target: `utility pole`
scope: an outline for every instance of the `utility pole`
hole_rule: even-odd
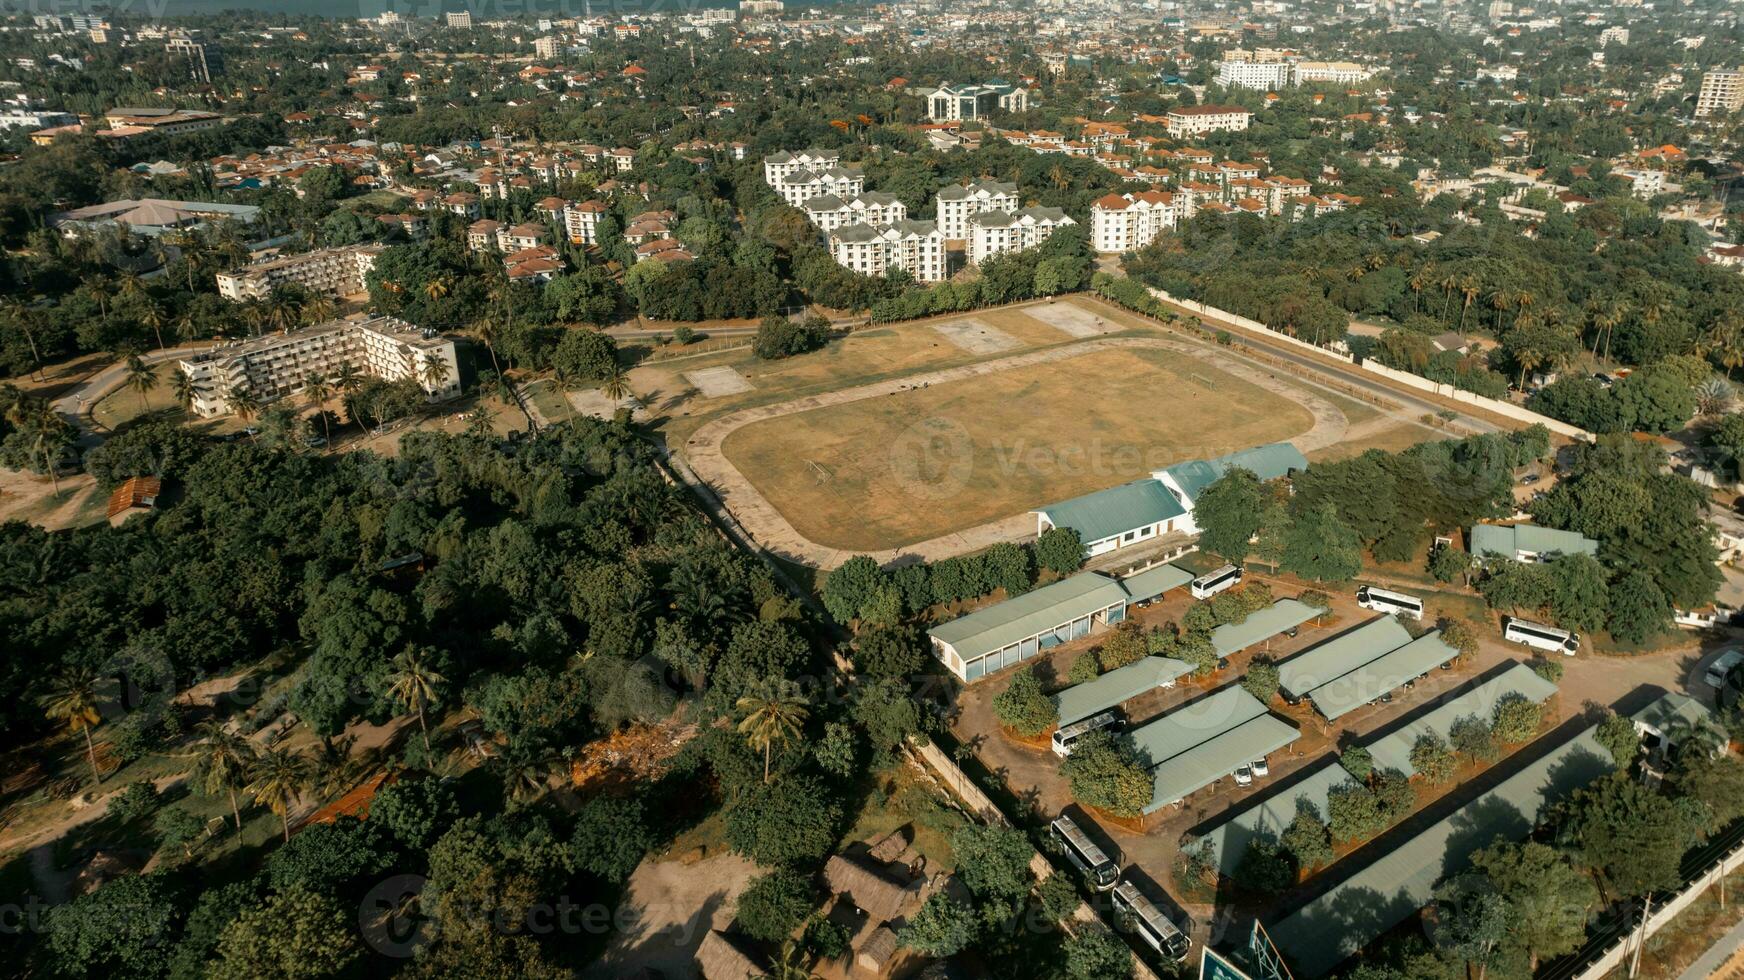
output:
[[[1641,956],[1647,936],[1647,927],[1651,914],[1651,892],[1644,899],[1640,932],[1631,960],[1628,976],[1632,979],[1637,976]]]

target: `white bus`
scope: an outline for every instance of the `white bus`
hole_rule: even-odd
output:
[[[1193,579],[1190,586],[1193,597],[1197,599],[1204,599],[1234,586],[1242,581],[1243,571],[1232,563],[1211,572]]]
[[[1360,607],[1393,615],[1402,615],[1420,622],[1424,612],[1423,602],[1415,597],[1362,584],[1356,591],[1356,597]]]
[[[1068,816],[1062,815],[1050,824],[1050,834],[1062,847],[1067,857],[1085,876],[1095,891],[1105,891],[1115,886],[1119,877],[1119,868]]]
[[[1184,961],[1190,949],[1191,940],[1169,919],[1130,881],[1122,881],[1113,889],[1114,906],[1130,916],[1140,937],[1161,955],[1175,962]]]
[[[1117,710],[1111,709],[1056,729],[1052,737],[1052,752],[1062,757],[1068,757],[1071,753],[1073,745],[1080,739],[1091,732],[1104,729],[1118,730],[1121,717]]]
[[[1578,652],[1580,644],[1580,634],[1569,631],[1512,617],[1505,617],[1503,635],[1505,640],[1526,645],[1541,650],[1560,653],[1571,656]]]

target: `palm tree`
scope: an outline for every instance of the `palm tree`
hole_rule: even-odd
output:
[[[17,297],[7,296],[0,300],[0,308],[6,321],[16,326],[26,339],[31,352],[38,379],[42,379],[42,362],[30,316],[24,305]]]
[[[161,305],[155,302],[149,302],[141,315],[141,322],[153,329],[159,351],[165,348],[162,331],[163,326],[169,322],[169,317]]]
[[[1522,348],[1514,351],[1512,355],[1521,368],[1520,381],[1518,387],[1520,391],[1525,392],[1526,374],[1542,365],[1545,361],[1545,357],[1541,352],[1528,348]]]
[[[426,717],[426,707],[434,703],[438,687],[445,679],[430,668],[416,648],[408,647],[395,657],[393,664],[395,671],[387,676],[389,695],[417,714],[426,753],[430,750]]]
[[[817,975],[811,972],[805,950],[799,943],[791,938],[783,942],[769,972],[763,975],[763,980],[818,980]]]
[[[336,305],[331,297],[324,294],[318,294],[308,298],[301,308],[300,313],[302,322],[307,325],[320,324],[332,319],[336,310]]]
[[[64,723],[70,732],[81,733],[84,738],[94,786],[100,784],[101,778],[94,750],[94,742],[91,732],[101,721],[100,705],[101,699],[95,689],[97,674],[87,667],[69,668],[57,676],[50,690],[39,700],[47,718]]]
[[[147,291],[144,283],[140,276],[131,271],[123,271],[117,280],[117,292],[119,296],[131,298],[145,295]]]
[[[439,276],[428,279],[422,288],[426,298],[433,301],[447,296],[451,288],[451,282],[446,276]]]
[[[1459,280],[1458,289],[1463,299],[1458,329],[1463,329],[1463,322],[1468,311],[1481,291],[1481,282],[1474,277],[1468,276]]]
[[[227,390],[226,398],[232,411],[245,426],[257,416],[261,407],[261,402],[249,387],[233,387]]]
[[[54,455],[51,451],[51,435],[65,426],[65,422],[48,402],[33,398],[19,397],[6,411],[6,419],[10,423],[31,441],[31,454],[42,456],[45,472],[50,476],[55,496],[59,496],[58,478],[55,465]]]
[[[334,396],[334,385],[323,376],[317,373],[309,373],[305,378],[303,393],[305,401],[316,410],[322,422],[324,437],[330,444],[330,427],[324,405]]]
[[[268,749],[261,753],[250,768],[251,780],[244,790],[257,801],[281,817],[285,841],[290,839],[288,816],[290,810],[313,780],[313,768],[309,757],[281,749]]]
[[[614,365],[609,373],[602,382],[600,390],[604,395],[615,403],[628,398],[633,394],[627,373],[620,366]]]
[[[136,392],[141,404],[141,415],[147,413],[149,409],[147,394],[158,385],[159,380],[153,368],[149,365],[137,354],[131,354],[127,357],[125,372],[127,386]]]
[[[244,737],[225,728],[221,722],[214,719],[201,722],[196,731],[199,737],[200,747],[196,754],[196,772],[206,793],[215,794],[221,791],[227,793],[233,810],[233,820],[238,833],[242,828],[238,795],[238,791],[252,765],[256,755],[255,746]]]
[[[191,410],[197,392],[191,377],[184,371],[178,368],[171,373],[171,391],[176,402],[185,412]]]
[[[450,376],[450,367],[446,360],[438,357],[426,357],[423,362],[420,371],[421,380],[427,389],[433,392],[440,391],[446,386]]]
[[[804,706],[797,687],[793,682],[783,679],[775,683],[763,686],[758,692],[740,698],[736,703],[737,710],[745,714],[738,727],[753,748],[761,748],[765,755],[765,784],[769,783],[772,748],[777,741],[784,743],[797,737],[809,713]]]
[[[521,751],[510,751],[499,757],[496,762],[505,783],[505,788],[510,798],[517,802],[528,802],[541,796],[548,788],[556,760],[548,756]]]

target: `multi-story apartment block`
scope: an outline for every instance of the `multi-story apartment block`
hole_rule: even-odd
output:
[[[34,130],[55,127],[78,125],[79,121],[78,116],[62,111],[38,110],[11,107],[0,110],[0,129],[27,128]]]
[[[461,391],[454,342],[393,317],[339,320],[298,330],[271,334],[193,355],[178,362],[195,390],[191,410],[199,417],[208,418],[230,413],[232,393],[246,390],[262,404],[300,393],[311,375],[332,378],[348,370],[392,381],[411,379],[424,389],[431,401],[452,397]]]
[[[544,245],[547,234],[547,227],[534,221],[511,226],[489,219],[480,219],[467,227],[467,244],[470,251],[480,252],[492,250],[506,254],[514,253]]]
[[[1259,61],[1248,58],[1233,58],[1219,63],[1218,82],[1225,87],[1238,87],[1260,90],[1270,90],[1289,86],[1292,82],[1292,65],[1283,61]]]
[[[946,278],[945,239],[932,221],[898,220],[882,226],[862,223],[848,225],[834,230],[829,237],[831,255],[840,265],[863,275],[882,276],[894,269],[902,269],[918,282],[940,282]]]
[[[866,192],[847,200],[831,195],[820,195],[805,202],[804,207],[808,217],[820,230],[828,232],[854,224],[885,225],[908,219],[906,206],[894,195],[875,192]]]
[[[1169,110],[1166,116],[1166,129],[1171,137],[1184,138],[1217,131],[1245,131],[1252,115],[1250,111],[1238,106],[1202,105],[1178,107]]]
[[[1293,85],[1322,84],[1348,85],[1368,80],[1374,74],[1371,70],[1352,62],[1326,62],[1304,61],[1295,63],[1292,67],[1291,80]]]
[[[789,173],[775,189],[790,206],[803,207],[806,202],[816,197],[830,195],[840,198],[858,197],[864,190],[864,177],[861,172],[835,168],[813,171],[802,169]]]
[[[1013,212],[987,211],[974,215],[969,219],[970,231],[968,250],[969,262],[978,264],[989,256],[1032,248],[1047,240],[1057,228],[1077,223],[1058,208],[1032,207]]]
[[[764,158],[765,183],[778,190],[788,176],[800,170],[815,171],[839,167],[840,153],[833,150],[809,149],[794,153],[786,151],[778,151]]]
[[[184,33],[168,38],[165,49],[168,55],[187,61],[190,78],[202,83],[210,83],[213,77],[223,73],[223,59],[218,45],[197,33]]]
[[[1160,191],[1147,191],[1136,194],[1107,195],[1092,204],[1092,248],[1098,252],[1122,253],[1140,248],[1148,244],[1162,231],[1174,228],[1178,221],[1174,194]]]
[[[949,185],[939,191],[936,201],[938,230],[948,239],[955,240],[966,239],[969,234],[969,219],[976,214],[993,211],[1010,213],[1022,206],[1015,183],[986,181],[964,185]]]
[[[450,11],[445,14],[445,25],[450,28],[467,29],[473,27],[472,16],[469,11]]]
[[[535,39],[534,44],[536,56],[541,59],[548,60],[558,59],[562,54],[564,49],[564,42],[562,38],[557,36],[545,36]]]
[[[1744,69],[1708,71],[1704,74],[1698,96],[1695,115],[1701,117],[1734,112],[1744,107]]]
[[[596,228],[600,217],[608,211],[608,206],[602,201],[591,200],[567,204],[563,212],[563,224],[570,241],[575,244],[591,245],[596,243]]]
[[[236,302],[266,299],[278,286],[295,284],[312,293],[345,296],[365,291],[367,275],[386,246],[371,244],[363,244],[290,255],[216,274],[216,283],[221,296]]]
[[[214,128],[224,123],[222,117],[215,113],[197,110],[163,108],[117,107],[105,113],[105,119],[112,132],[147,132],[174,135]]]
[[[927,95],[928,114],[931,121],[938,123],[986,119],[995,111],[1025,112],[1029,105],[1027,89],[998,82],[979,85],[964,85],[944,84]]]

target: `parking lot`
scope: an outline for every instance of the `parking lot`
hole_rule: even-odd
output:
[[[1197,939],[1205,939],[1215,910],[1209,905],[1183,902],[1170,885],[1182,835],[1203,828],[1252,803],[1306,768],[1333,759],[1344,732],[1363,743],[1512,661],[1529,661],[1535,652],[1503,641],[1493,625],[1480,624],[1478,653],[1454,662],[1450,670],[1434,670],[1407,689],[1394,690],[1390,700],[1366,705],[1329,724],[1306,702],[1292,707],[1274,699],[1272,712],[1299,727],[1301,738],[1269,759],[1269,775],[1244,788],[1227,776],[1141,824],[1083,818],[1079,823],[1127,869],[1156,886],[1153,891],[1193,918]],[[1565,670],[1546,730],[1599,704],[1626,711],[1644,704],[1663,691],[1681,691],[1711,701],[1710,692],[1698,679],[1724,643],[1718,640],[1700,642],[1692,633],[1687,645],[1637,657],[1599,657],[1589,652],[1563,659]],[[1017,671],[1016,667],[961,691],[952,728],[985,767],[1003,780],[1014,797],[1034,810],[1036,819],[1051,819],[1072,803],[1067,781],[1059,775],[1060,759],[1047,748],[1020,744],[1002,733],[991,704]],[[1303,626],[1296,637],[1278,636],[1268,643],[1233,654],[1227,666],[1206,679],[1183,678],[1175,687],[1148,693],[1125,704],[1128,731],[1239,681],[1256,657],[1280,661],[1376,618],[1376,614],[1357,606],[1351,588],[1330,591],[1335,605],[1326,618]],[[1129,618],[1147,626],[1179,618],[1195,600],[1179,588],[1145,609],[1129,609]],[[1096,635],[1060,647],[1028,663],[1043,662],[1062,683],[1074,659],[1100,643]],[[1267,581],[1278,598],[1293,597],[1301,584],[1249,573],[1248,581]],[[1465,790],[1457,784],[1419,792],[1421,803]],[[1437,605],[1431,597],[1423,624],[1433,624]],[[1320,876],[1341,874],[1336,866]]]

